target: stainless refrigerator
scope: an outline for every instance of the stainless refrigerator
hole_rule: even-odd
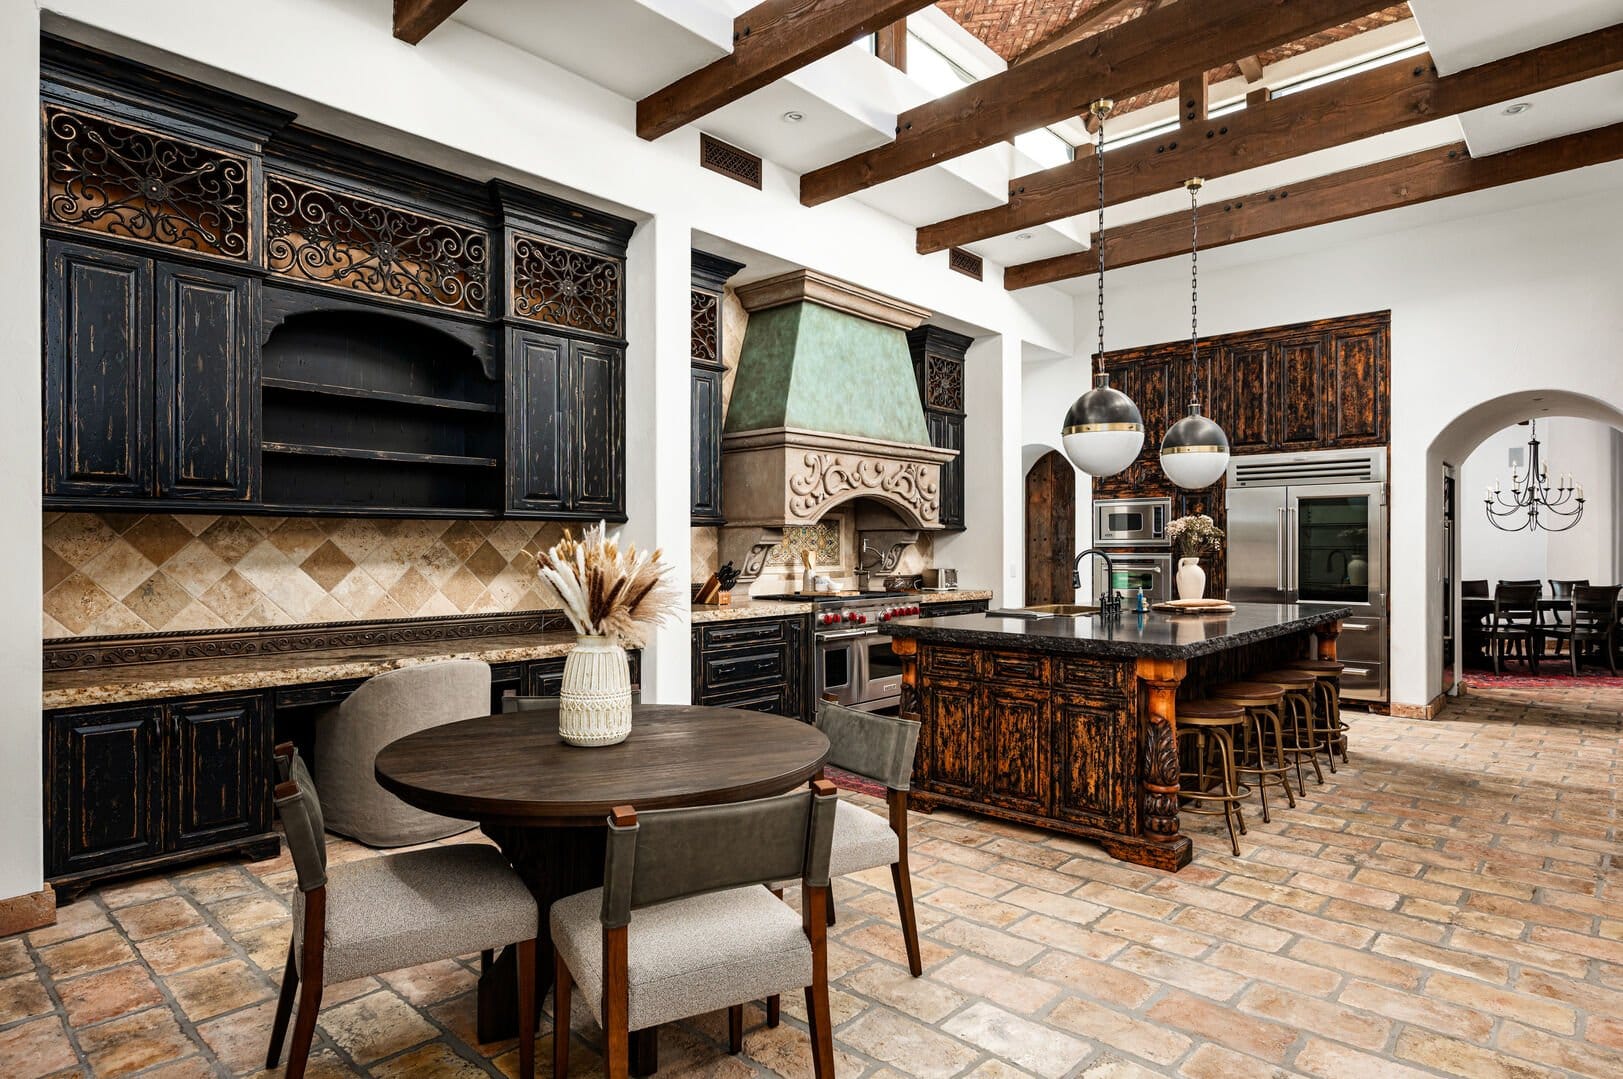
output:
[[[1352,607],[1338,642],[1338,657],[1346,666],[1342,679],[1343,697],[1384,702],[1388,696],[1388,640],[1386,452],[1380,449],[1238,456],[1230,462],[1226,491],[1228,538],[1228,597],[1231,601],[1345,605]]]

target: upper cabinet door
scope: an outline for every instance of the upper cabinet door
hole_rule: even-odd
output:
[[[1389,385],[1388,326],[1382,325],[1334,330],[1331,335],[1322,391],[1326,418],[1324,442],[1343,447],[1387,444],[1389,437]]]
[[[691,370],[690,398],[691,446],[691,517],[694,524],[719,524],[725,522],[721,502],[721,459],[722,391],[724,373],[721,369],[695,366]]]
[[[1326,335],[1319,331],[1280,340],[1274,347],[1281,401],[1274,448],[1283,451],[1311,450],[1319,447],[1324,437],[1324,405],[1321,384],[1324,365]]]
[[[1266,452],[1273,448],[1278,390],[1273,377],[1273,364],[1269,345],[1265,342],[1237,342],[1221,346],[1217,358],[1212,417],[1224,428],[1233,454]]]
[[[242,501],[257,497],[259,467],[255,436],[259,372],[257,337],[251,330],[258,322],[258,281],[184,266],[159,263],[156,274],[156,462],[160,497]]]
[[[570,494],[567,479],[570,466],[568,419],[568,342],[559,336],[514,329],[509,331],[508,362],[508,408],[507,503],[509,511],[556,513],[565,509]]]
[[[83,245],[49,241],[46,246],[46,305],[44,382],[45,494],[63,496],[145,496],[152,491],[152,262],[144,258]]]
[[[624,450],[625,440],[623,352],[622,348],[573,341],[570,366],[572,414],[571,437],[573,461],[571,509],[584,514],[618,517],[624,516]]]

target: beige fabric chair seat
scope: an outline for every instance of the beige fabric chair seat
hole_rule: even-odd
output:
[[[456,844],[329,866],[327,870],[327,903],[323,983],[328,984],[496,948],[536,937],[539,918],[534,896],[496,848],[481,844]],[[293,906],[294,940],[303,939],[304,903]]]
[[[628,926],[629,1030],[638,1030],[784,992],[796,992],[813,982],[813,957],[799,913],[763,887],[755,885],[670,901],[638,910]],[[553,945],[564,959],[594,1016],[602,1022],[602,888],[596,888],[561,899],[551,909],[550,923]]]
[[[898,836],[890,827],[887,820],[862,807],[842,799],[837,806],[830,870],[831,875],[838,876],[897,863],[899,856]]]

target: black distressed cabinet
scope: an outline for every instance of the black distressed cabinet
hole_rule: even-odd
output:
[[[260,376],[257,337],[259,286],[258,279],[148,258],[108,248],[52,240],[45,250],[45,498],[146,498],[243,502],[256,498],[258,487],[257,435],[252,399]]]
[[[45,716],[47,876],[62,884],[115,867],[128,867],[174,854],[225,845],[269,833],[271,809],[266,765],[270,756],[269,730],[258,695],[117,706],[50,713]]]
[[[934,447],[957,450],[959,455],[943,464],[940,495],[941,521],[946,530],[962,530],[965,526],[964,495],[965,455],[965,360],[972,338],[927,324],[918,327],[907,335],[927,428]]]
[[[700,251],[691,252],[691,378],[690,389],[691,423],[691,520],[694,525],[725,525],[721,492],[724,362],[723,290],[727,280],[743,268],[743,264]]]
[[[509,332],[507,511],[511,515],[624,517],[624,349],[595,342],[578,341],[556,334],[513,328]]]
[[[692,696],[695,704],[761,711],[809,721],[812,705],[811,627],[809,614],[703,623],[692,628]]]

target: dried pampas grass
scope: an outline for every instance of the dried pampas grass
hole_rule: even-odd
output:
[[[639,551],[634,545],[620,546],[618,534],[608,537],[604,522],[586,528],[578,541],[566,529],[563,540],[537,557],[539,589],[544,599],[563,610],[579,635],[608,637],[614,640],[640,639],[643,631],[673,617],[683,599],[681,590],[670,582],[670,567],[660,561],[662,551]]]

